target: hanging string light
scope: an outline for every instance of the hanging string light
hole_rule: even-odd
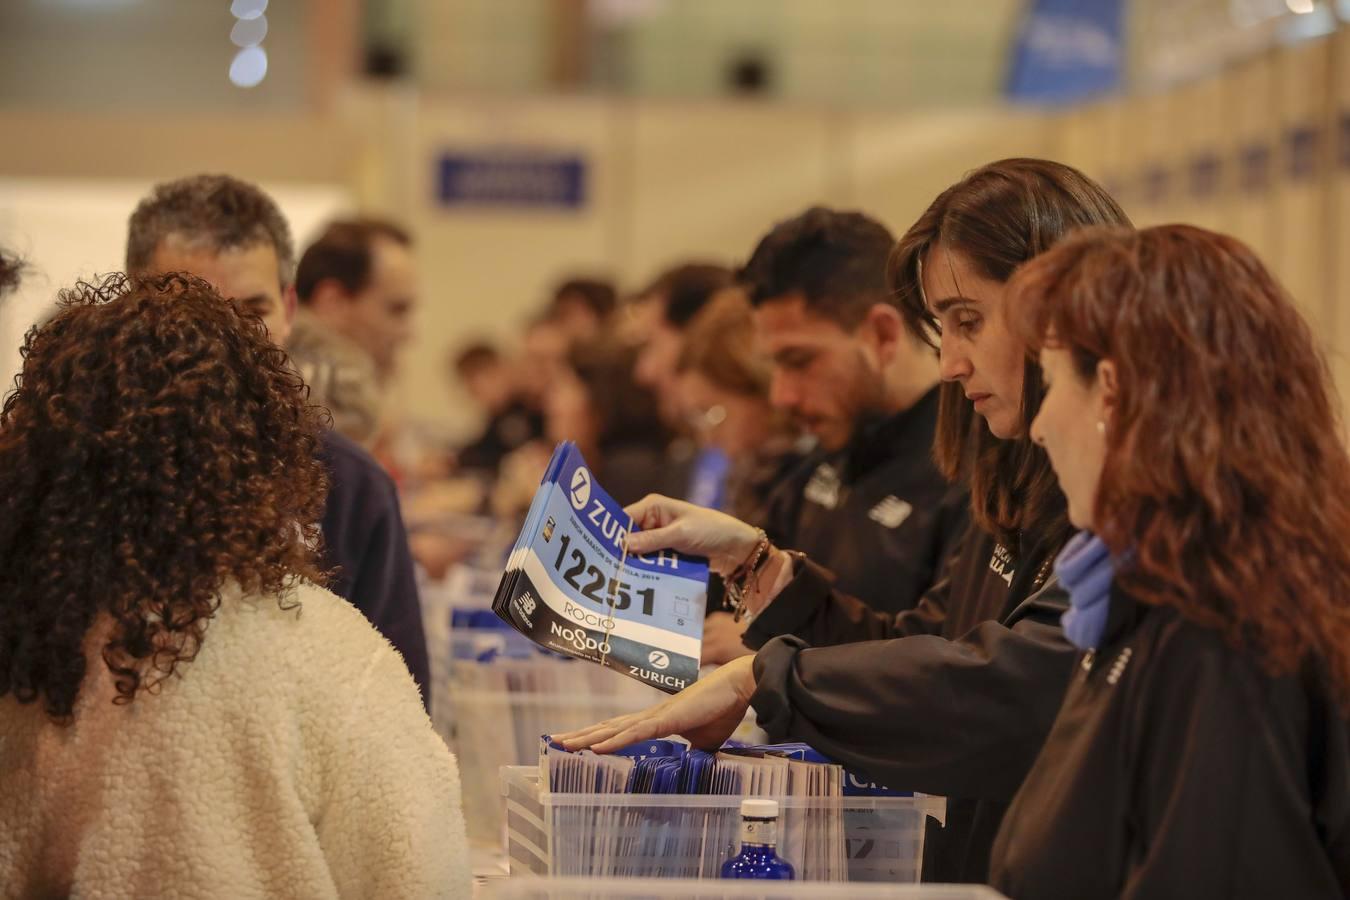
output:
[[[241,88],[252,88],[262,82],[267,73],[268,61],[266,53],[261,45],[268,31],[268,25],[265,13],[269,0],[233,0],[230,10],[236,21],[232,28],[230,37],[233,44],[240,48],[230,64],[229,77],[232,83]]]

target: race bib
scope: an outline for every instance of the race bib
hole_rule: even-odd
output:
[[[595,662],[673,694],[695,682],[698,674],[708,575],[706,559],[664,551],[644,556],[626,555],[623,540],[633,526],[621,507],[596,483],[576,446],[567,441],[556,448],[510,556],[492,605],[496,614],[539,645],[562,654]]]

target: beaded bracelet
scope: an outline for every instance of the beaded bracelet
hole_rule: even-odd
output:
[[[768,560],[771,544],[765,532],[761,529],[757,529],[758,538],[755,546],[746,560],[724,579],[726,595],[733,612],[733,621],[738,622],[751,615],[746,606],[746,601],[750,595],[754,593],[758,574]]]

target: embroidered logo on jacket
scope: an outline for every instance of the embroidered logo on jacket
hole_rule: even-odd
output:
[[[816,468],[804,489],[803,496],[809,501],[833,510],[838,504],[841,484],[839,475],[836,469],[829,463],[822,463]]]
[[[913,510],[912,504],[891,495],[884,498],[869,511],[868,518],[888,528],[893,529],[899,527],[911,514]]]
[[[990,570],[999,576],[1010,586],[1015,573],[1015,565],[1010,551],[1001,544],[996,544],[989,563]]]

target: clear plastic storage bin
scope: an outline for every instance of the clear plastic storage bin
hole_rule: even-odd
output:
[[[839,884],[796,882],[731,881],[657,879],[529,878],[494,880],[483,885],[478,896],[490,900],[1006,900],[1001,894],[987,887],[976,885],[921,885]]]
[[[452,662],[450,696],[453,742],[460,768],[466,823],[471,842],[502,846],[503,823],[498,771],[502,765],[537,766],[541,734],[569,731],[652,705],[667,696],[649,686],[590,663],[540,656],[529,660],[497,659],[486,664],[461,659]]]
[[[511,875],[662,878],[717,878],[722,863],[734,853],[740,835],[739,797],[718,795],[569,794],[541,791],[538,767],[502,767],[501,784],[505,802],[508,861]],[[927,817],[945,821],[946,799],[921,795],[912,797],[777,798],[781,806],[778,853],[794,865],[800,880],[911,883],[919,881]]]

